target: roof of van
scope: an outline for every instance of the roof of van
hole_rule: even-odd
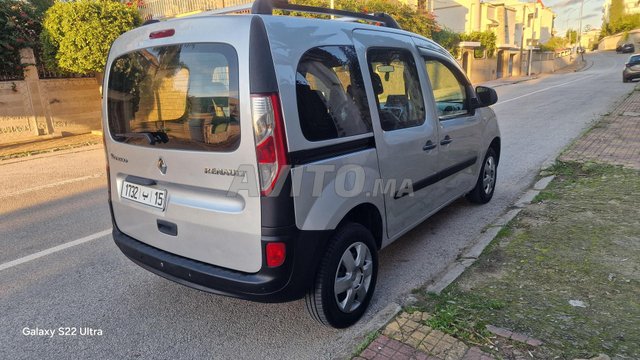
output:
[[[418,34],[409,31],[359,22],[353,21],[346,21],[338,19],[327,19],[309,18],[297,16],[277,15],[251,14],[213,14],[205,12],[182,17],[163,20],[163,22],[184,21],[189,19],[200,18],[233,17],[260,17],[265,23],[282,22],[289,22],[291,26],[296,26],[303,29],[308,24],[317,26],[318,22],[322,22],[328,27],[333,27],[336,29],[346,30],[365,29],[407,35],[421,39],[433,45],[435,50],[441,50],[450,55],[447,50],[433,40]]]

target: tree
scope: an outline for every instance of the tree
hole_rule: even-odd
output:
[[[432,39],[446,49],[452,54],[456,56],[459,50],[459,46],[461,35],[445,27],[445,28],[434,30],[432,34]]]
[[[578,34],[576,30],[572,29],[568,29],[565,36],[569,43],[569,44],[573,44],[577,42],[577,37]]]
[[[18,75],[22,74],[22,66],[20,58],[19,50],[23,48],[31,47],[37,42],[40,29],[40,22],[36,10],[31,4],[16,0],[0,0],[0,68],[6,73],[10,75]]]
[[[541,46],[540,47],[542,51],[553,51],[557,49],[563,49],[565,46],[567,40],[565,38],[557,37],[554,36],[549,39],[546,43]]]
[[[392,16],[399,24],[404,29],[427,37],[431,37],[432,31],[437,28],[434,15],[426,11],[417,11],[408,5],[390,0],[369,0],[365,2],[360,0],[334,0],[334,7],[337,9],[351,11],[361,13],[385,12]],[[295,0],[291,2],[296,4],[323,7],[329,7],[329,0]],[[303,13],[299,14],[295,12],[298,15],[317,18],[326,18],[328,16]]]
[[[43,31],[40,37],[44,55],[47,61],[54,62],[62,70],[81,74],[98,73],[102,72],[106,63],[106,59],[111,43],[121,34],[139,25],[141,20],[136,8],[128,6],[116,1],[104,0],[79,0],[72,2],[57,2],[46,11],[43,23]]]
[[[609,23],[614,23],[621,19],[624,15],[625,10],[624,7],[624,0],[611,0],[611,4],[609,10]]]

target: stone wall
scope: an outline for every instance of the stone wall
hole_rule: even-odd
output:
[[[98,83],[95,78],[45,79],[39,79],[36,67],[32,65],[25,68],[24,80],[0,82],[0,145],[33,140],[41,138],[85,133],[101,128],[101,100]],[[33,53],[30,49],[23,49],[21,53],[23,63],[35,64]]]
[[[636,48],[636,53],[640,47],[640,29],[636,29],[628,32],[628,38],[624,38],[625,33],[621,33],[605,37],[601,39],[598,45],[598,50],[615,50],[618,44],[626,42],[633,43]]]

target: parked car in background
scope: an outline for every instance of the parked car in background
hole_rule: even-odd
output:
[[[623,43],[625,44],[618,45],[616,49],[616,52],[619,53],[631,53],[635,52],[635,48],[634,44],[630,43]]]
[[[623,82],[629,82],[634,79],[640,78],[640,54],[636,54],[631,56],[625,65],[623,72]]]

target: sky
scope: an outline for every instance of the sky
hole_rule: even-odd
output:
[[[567,29],[567,28],[578,29],[579,25],[579,18],[581,2],[583,0],[543,0],[544,5],[549,7],[556,13],[555,26],[558,32],[558,35],[564,35]],[[602,11],[605,0],[584,0],[582,22],[583,29],[586,25],[590,25],[594,28],[600,28],[602,24]]]

